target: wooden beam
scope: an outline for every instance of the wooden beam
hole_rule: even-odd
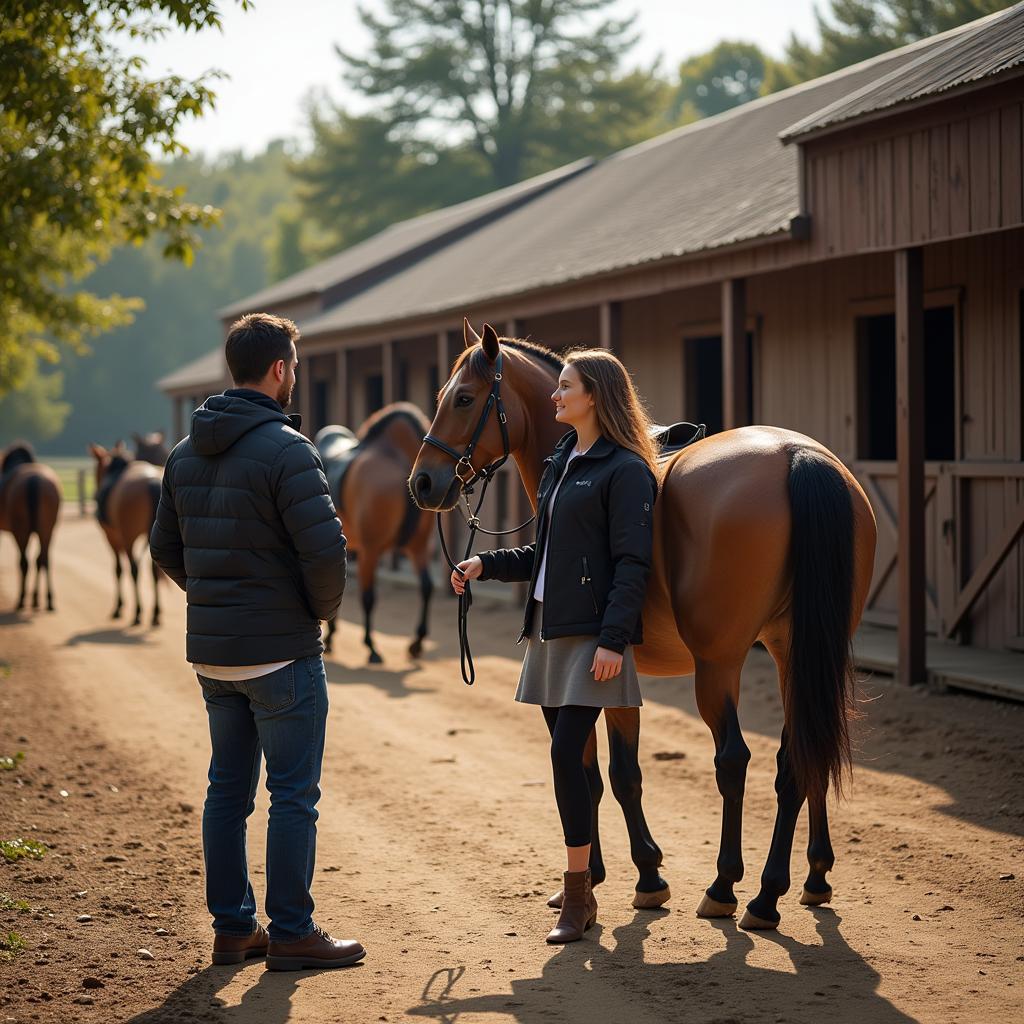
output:
[[[906,685],[926,682],[925,643],[925,585],[924,446],[924,340],[923,253],[920,246],[896,251],[894,263],[896,332],[898,515],[899,560],[898,567],[898,679]]]
[[[350,398],[349,394],[350,360],[349,350],[342,349],[334,353],[335,362],[334,381],[332,392],[334,403],[333,415],[336,423],[351,428],[350,417]]]
[[[615,301],[604,301],[599,304],[599,347],[615,352],[621,348],[621,333],[622,303]]]
[[[383,405],[388,405],[398,400],[399,385],[398,376],[398,361],[397,342],[392,339],[381,343],[382,360],[383,392]]]
[[[723,417],[725,430],[750,424],[752,412],[749,407],[749,375],[750,371],[747,341],[746,291],[744,278],[723,280],[721,288],[722,318]]]
[[[1024,531],[1024,502],[1020,502],[1012,514],[1003,533],[991,548],[983,561],[975,571],[957,600],[949,621],[941,624],[946,637],[951,637],[974,605],[993,576],[1000,567],[1010,549]]]
[[[184,411],[184,399],[181,395],[173,397],[173,437],[175,441],[179,440],[185,436]]]

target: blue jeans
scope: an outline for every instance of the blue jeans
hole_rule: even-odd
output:
[[[262,754],[266,757],[270,807],[266,856],[266,909],[272,941],[299,940],[313,931],[311,886],[315,859],[317,809],[328,705],[325,670],[321,656],[302,658],[271,674],[234,683],[199,676],[209,718],[212,752],[202,828],[208,905],[215,933],[238,936],[250,935],[256,928],[256,902],[248,876],[246,852],[246,819],[253,812]]]

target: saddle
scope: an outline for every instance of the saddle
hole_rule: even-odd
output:
[[[651,435],[659,449],[657,462],[662,465],[683,449],[696,442],[703,439],[706,435],[706,425],[681,421],[667,426],[653,425],[651,429]]]

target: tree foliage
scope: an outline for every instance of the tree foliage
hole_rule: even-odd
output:
[[[78,283],[119,245],[144,241],[156,232],[163,236],[162,254],[188,262],[197,229],[215,222],[215,209],[186,202],[182,191],[160,182],[153,154],[173,155],[181,151],[174,134],[184,118],[201,114],[214,100],[208,79],[148,78],[141,60],[121,55],[117,39],[152,38],[169,29],[197,30],[219,24],[219,2],[208,0],[5,0],[0,18],[0,229],[0,318],[6,328],[0,338],[0,393],[27,380],[38,357],[56,361],[60,343],[82,350],[87,336],[128,322],[140,303],[115,291],[101,297]]]
[[[753,100],[784,80],[784,73],[778,62],[767,55],[755,44],[738,41],[722,41],[710,50],[683,61],[679,68],[679,84],[675,92],[671,114],[673,120],[687,122],[714,115]]]

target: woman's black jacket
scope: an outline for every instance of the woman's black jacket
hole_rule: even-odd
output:
[[[553,489],[561,477],[578,435],[571,430],[557,445],[539,482],[537,500],[537,541],[527,546],[479,553],[484,567],[480,578],[512,582],[531,581],[521,639],[531,633],[534,589],[544,547],[548,547],[542,608],[541,638],[545,640],[566,636],[597,635],[601,646],[621,654],[627,645],[643,643],[641,615],[652,558],[653,510],[658,483],[645,462],[637,455],[600,436],[587,452],[573,460],[557,493],[553,510],[548,507]]]

